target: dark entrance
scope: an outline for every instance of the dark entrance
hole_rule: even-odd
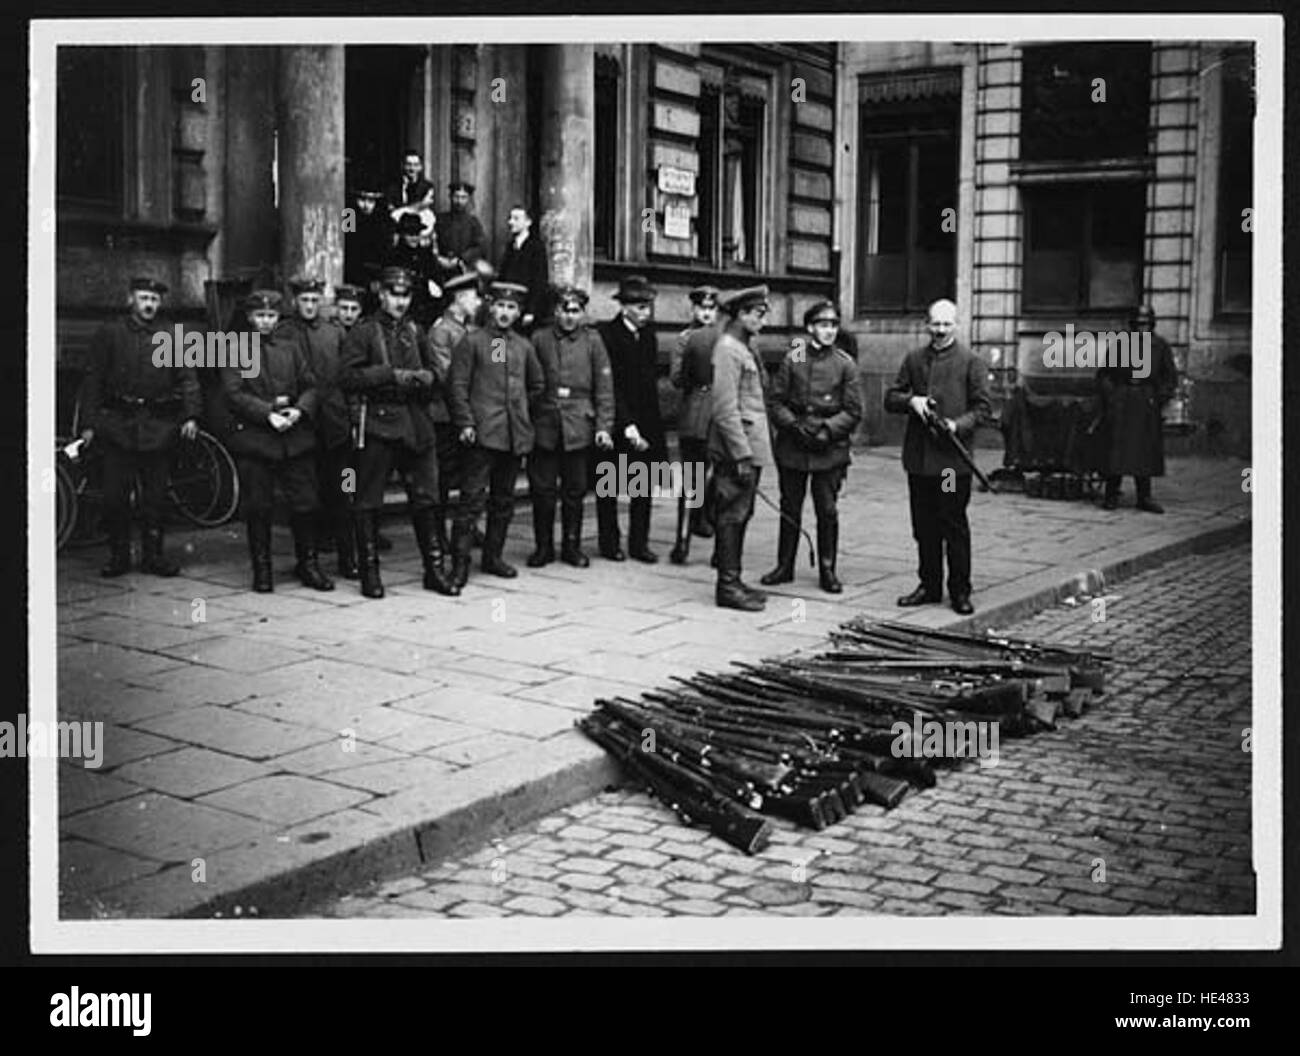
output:
[[[382,187],[399,178],[402,152],[408,147],[422,148],[411,128],[413,85],[425,52],[423,48],[403,46],[348,46],[345,58],[345,130],[346,176],[349,195],[355,190],[358,177],[367,176]]]

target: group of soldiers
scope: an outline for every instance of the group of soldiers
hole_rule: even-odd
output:
[[[503,558],[520,468],[526,458],[534,538],[529,568],[555,562],[555,512],[560,505],[560,561],[582,569],[591,563],[581,544],[584,503],[604,468],[666,464],[668,451],[658,392],[658,347],[651,323],[657,291],[643,275],[626,276],[613,296],[621,308],[611,320],[587,323],[588,292],[571,286],[549,290],[549,307],[522,284],[464,271],[441,284],[446,307],[427,328],[412,310],[419,283],[406,268],[389,264],[375,282],[376,308],[365,313],[366,291],[351,284],[336,286],[333,315],[323,314],[324,282],[308,277],[292,281],[293,310],[285,314],[277,291],[256,289],[241,305],[247,326],[260,340],[260,371],[223,366],[219,374],[230,421],[225,440],[237,463],[255,591],[272,591],[271,526],[277,485],[290,514],[298,580],[313,590],[335,589],[318,562],[321,539],[332,537],[340,577],[359,580],[363,596],[382,599],[379,523],[389,476],[401,474],[427,590],[455,597],[468,582],[474,545],[481,545],[481,572],[511,579],[518,571]],[[864,412],[855,358],[840,345],[840,314],[830,300],[814,303],[771,380],[755,346],[771,307],[765,285],[730,292],[701,285],[690,292],[693,320],[676,342],[670,378],[682,395],[678,426],[680,460],[709,468],[703,493],[685,487],[679,495],[673,564],[687,563],[692,536],[713,537],[717,606],[761,611],[767,595],[741,579],[745,538],[764,470],[775,466],[780,493],[777,563],[760,581],[765,587],[793,582],[806,493],[812,490],[819,586],[839,594],[837,501],[850,460],[850,440]],[[179,567],[163,554],[162,513],[170,448],[197,433],[201,399],[194,368],[154,366],[153,351],[165,285],[149,277],[131,281],[131,313],[102,327],[93,342],[83,394],[86,441],[103,438],[105,515],[111,555],[101,574],[115,577],[131,569],[129,491],[138,478],[143,535],[141,571],[170,577]],[[885,410],[909,415],[902,449],[920,583],[897,604],[909,606],[941,602],[945,559],[949,600],[957,613],[971,613],[970,468],[935,433],[936,426],[968,441],[990,411],[986,366],[956,339],[956,306],[940,299],[927,311],[928,344],[908,354],[885,398]],[[1159,341],[1157,367],[1148,379],[1102,371],[1098,390],[1110,411],[1107,507],[1124,472],[1138,476],[1139,508],[1161,512],[1150,496],[1150,476],[1162,473],[1158,411],[1175,380],[1167,345]],[[627,550],[622,549],[617,489],[596,488],[598,553],[609,561],[657,562],[649,541],[653,493],[629,487]]]

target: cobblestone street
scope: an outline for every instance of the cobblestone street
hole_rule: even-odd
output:
[[[819,834],[779,822],[771,846],[748,858],[702,830],[680,826],[664,806],[638,791],[608,791],[454,860],[331,902],[305,915],[341,917],[445,917],[601,915],[671,916],[864,914],[1250,914],[1255,907],[1255,878],[1251,863],[1250,756],[1243,748],[1243,732],[1251,723],[1250,549],[1241,546],[1183,559],[1111,586],[1103,622],[1093,622],[1091,605],[1057,606],[1006,629],[1015,635],[1114,652],[1105,695],[1079,719],[1063,719],[1055,731],[1004,743],[997,767],[943,772],[935,789],[911,793],[893,812],[869,805]]]

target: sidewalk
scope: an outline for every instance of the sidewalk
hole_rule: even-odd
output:
[[[633,694],[676,673],[813,646],[835,625],[856,614],[899,619],[894,597],[916,585],[904,478],[896,447],[858,451],[841,506],[840,597],[821,594],[802,546],[797,582],[772,593],[766,612],[752,616],[714,608],[708,541],[695,540],[689,567],[666,562],[676,515],[668,501],[657,501],[651,543],[664,560],[654,566],[594,560],[590,569],[521,567],[532,542],[527,507],[519,505],[505,555],[521,572],[511,582],[475,574],[458,600],[423,592],[409,528],[394,520],[387,531],[397,544],[383,565],[388,599],[368,603],[350,582],[327,594],[307,591],[290,578],[290,540],[277,532],[277,593],[251,594],[242,527],[172,535],[168,546],[185,565],[182,577],[98,579],[99,550],[67,552],[57,567],[59,719],[103,720],[105,753],[101,769],[60,764],[60,905],[64,917],[230,916],[235,906],[262,916],[287,915],[314,901],[446,856],[598,791],[617,778],[605,755],[571,727],[598,695]],[[976,618],[962,622],[944,605],[908,611],[906,618],[925,625],[1005,623],[1074,593],[1077,578],[1126,576],[1198,549],[1249,537],[1250,495],[1241,491],[1242,462],[1175,459],[1154,491],[1169,511],[1162,518],[1134,512],[1131,480],[1119,511],[1010,495],[972,497]],[[754,580],[774,562],[777,515],[760,501],[747,541],[746,576]],[[204,859],[205,880],[193,880],[195,858]]]

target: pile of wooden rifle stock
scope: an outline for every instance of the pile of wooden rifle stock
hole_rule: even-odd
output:
[[[687,824],[703,825],[730,844],[752,855],[765,847],[772,833],[768,813],[819,830],[840,820],[865,802],[892,809],[910,788],[933,788],[937,770],[956,767],[967,755],[945,740],[939,752],[917,744],[911,731],[932,725],[996,723],[999,736],[1015,737],[1054,727],[1060,711],[1075,717],[1103,690],[1106,652],[1071,650],[993,635],[981,636],[857,619],[832,632],[832,647],[814,655],[733,665],[734,672],[672,679],[678,687],[644,692],[639,699],[598,699],[595,711],[576,723]]]

